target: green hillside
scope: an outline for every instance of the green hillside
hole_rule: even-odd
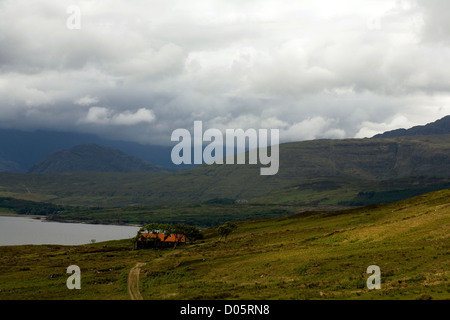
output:
[[[172,203],[197,203],[216,198],[244,199],[248,200],[290,187],[307,183],[307,179],[314,179],[322,177],[339,177],[349,179],[373,181],[387,181],[404,177],[420,176],[448,178],[450,170],[450,135],[438,135],[434,136],[420,136],[383,139],[319,140],[284,144],[280,145],[280,168],[278,174],[273,176],[260,176],[259,171],[260,165],[204,165],[175,173],[141,172],[120,173],[102,172],[79,172],[39,175],[0,173],[0,196],[11,196],[31,200],[43,200],[61,204],[104,206],[113,206]],[[363,189],[358,191],[369,192],[374,190]],[[443,184],[438,180],[438,186]]]
[[[253,199],[237,201],[227,198],[215,198],[199,203],[134,205],[124,205],[120,207],[112,207],[107,203],[116,200],[112,198],[93,198],[92,207],[79,206],[57,205],[49,203],[17,199],[9,197],[0,197],[0,209],[6,209],[18,214],[34,214],[45,215],[47,220],[73,222],[83,222],[109,224],[143,224],[147,221],[153,221],[163,223],[180,223],[205,227],[215,226],[228,221],[244,220],[248,219],[280,217],[309,210],[332,210],[378,203],[389,203],[437,190],[450,188],[450,178],[435,178],[422,176],[396,179],[385,181],[370,181],[339,177],[327,177],[306,179],[300,184],[275,191]],[[103,208],[98,204],[107,204]]]
[[[130,269],[139,262],[146,264],[141,268],[139,288],[144,299],[412,299],[449,299],[450,255],[449,239],[450,219],[450,190],[446,189],[391,204],[331,212],[306,212],[275,219],[261,219],[238,222],[236,231],[225,241],[221,239],[214,228],[204,230],[205,239],[192,245],[180,246],[176,249],[134,250],[130,240],[116,241],[79,246],[61,246],[53,245],[0,247],[0,299],[128,299],[127,280]],[[381,290],[369,291],[366,286],[366,268],[371,265],[378,265],[381,271]],[[80,265],[82,275],[81,290],[68,290],[66,268],[72,264]]]
[[[388,205],[377,205],[363,208],[335,212],[305,213],[283,218],[241,222],[236,232],[226,242],[219,241],[213,230],[208,230],[208,242],[168,254],[146,263],[142,285],[144,299],[299,299],[412,299],[425,298],[450,299],[450,258],[449,234],[450,226],[450,190],[445,190]],[[381,270],[382,291],[369,291],[366,286],[366,267],[377,264]]]
[[[322,177],[305,179],[301,183],[274,191],[252,199],[250,203],[269,204],[279,204],[299,206],[361,206],[380,203],[390,203],[433,191],[450,188],[450,178],[438,177],[412,176],[394,179],[377,181],[369,180],[365,180],[343,177]]]

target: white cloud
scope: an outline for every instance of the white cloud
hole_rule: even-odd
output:
[[[374,136],[374,135],[393,130],[398,128],[402,128],[409,129],[416,124],[408,120],[405,116],[401,115],[395,115],[389,122],[377,123],[367,121],[362,122],[362,127],[359,131],[355,136],[355,138],[369,138]]]
[[[155,116],[152,110],[144,108],[140,108],[134,113],[128,110],[120,113],[116,113],[108,108],[102,107],[91,107],[82,122],[95,124],[110,125],[119,125],[130,126],[135,125],[141,123],[150,123],[155,120]]]
[[[102,124],[106,124],[110,123],[111,119],[111,112],[107,108],[101,107],[91,107],[88,112],[84,120],[85,122],[89,123]]]
[[[73,102],[75,103],[75,104],[83,106],[87,106],[98,103],[99,101],[99,99],[95,97],[91,97],[90,95],[87,95],[80,98]]]
[[[112,119],[112,124],[119,125],[134,125],[140,123],[151,123],[155,120],[155,116],[152,110],[150,110],[145,108],[141,108],[134,113],[133,113],[129,111],[125,111],[125,112],[114,115]]]
[[[280,137],[285,141],[293,141],[310,140],[315,139],[321,136],[326,129],[330,127],[330,120],[319,117],[315,117],[313,118],[307,119],[300,122],[292,125],[287,128],[280,133]]]

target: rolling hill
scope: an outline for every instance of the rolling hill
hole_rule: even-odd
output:
[[[362,180],[367,187],[362,189],[356,183],[351,188],[339,186],[339,192],[352,191],[345,200],[349,201],[357,196],[359,192],[367,192],[379,190],[396,190],[389,180],[418,176],[435,177],[434,190],[444,187],[450,171],[450,135],[444,134],[431,136],[412,136],[393,138],[333,140],[318,140],[284,144],[280,145],[280,169],[276,176],[260,176],[259,171],[260,165],[204,165],[174,173],[148,172],[133,172],[129,173],[105,172],[65,173],[44,175],[0,173],[0,196],[12,196],[31,200],[48,201],[63,204],[104,206],[174,203],[197,203],[216,198],[243,199],[249,200],[266,195],[272,192],[306,183],[311,179],[322,178],[322,184],[336,185],[336,178],[351,180]],[[421,179],[406,180],[399,188],[403,190],[413,187],[421,189]],[[309,195],[314,198],[317,193],[313,187]],[[433,183],[427,180],[426,187],[432,187]],[[375,181],[376,188],[371,187],[370,181]]]

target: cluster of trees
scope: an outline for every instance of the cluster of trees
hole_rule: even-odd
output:
[[[138,239],[143,233],[164,234],[164,240],[168,238],[171,235],[184,235],[186,240],[191,244],[198,240],[202,239],[203,235],[200,230],[197,226],[193,226],[180,224],[172,224],[154,223],[150,223],[140,228],[137,234],[136,239]],[[177,241],[174,246],[181,241],[182,237],[176,237]],[[155,237],[155,240],[149,239],[152,241],[159,241],[159,238]]]
[[[163,247],[166,239],[172,236],[175,240],[174,247],[176,247],[178,243],[180,243],[183,237],[191,244],[198,240],[203,239],[203,235],[197,226],[178,224],[155,223],[151,223],[141,227],[138,232],[134,240],[147,243],[141,247]],[[225,239],[237,229],[237,225],[231,222],[227,222],[216,228],[220,236],[220,240]],[[161,241],[160,237],[144,237],[143,233],[159,235],[160,234],[164,234]]]
[[[37,202],[7,197],[0,197],[0,207],[10,209],[18,214],[37,215],[45,215],[56,214],[60,212],[65,210],[65,207],[49,203]]]
[[[218,227],[217,230],[220,236],[220,240],[224,237],[226,241],[228,235],[229,235],[237,229],[237,225],[234,223],[230,222],[226,222],[226,223]]]

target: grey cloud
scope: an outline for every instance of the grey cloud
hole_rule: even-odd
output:
[[[148,143],[168,144],[172,130],[182,127],[189,128],[195,120],[203,120],[206,126],[220,128],[278,126],[283,141],[362,136],[404,125],[424,124],[450,113],[449,99],[450,69],[442,67],[449,64],[448,23],[442,16],[447,4],[441,1],[360,1],[348,0],[338,5],[333,1],[304,2],[300,1],[244,1],[133,1],[115,0],[78,3],[82,10],[81,30],[68,30],[65,25],[67,5],[77,5],[77,1],[35,0],[32,5],[26,0],[0,1],[0,126],[52,129],[57,128],[83,131]]]
[[[450,41],[450,22],[448,18],[448,13],[450,9],[450,2],[445,0],[417,0],[417,2],[423,10],[423,18],[425,25],[423,31],[423,40],[426,42],[430,41],[431,42],[444,43],[448,44]]]

